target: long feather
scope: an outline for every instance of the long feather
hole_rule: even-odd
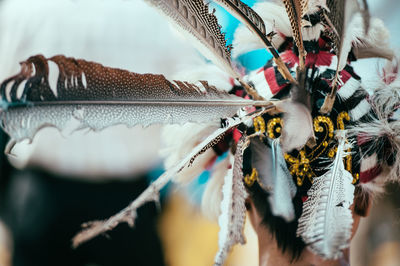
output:
[[[292,201],[292,200],[296,193],[296,188],[292,176],[287,168],[285,160],[279,144],[279,139],[273,140],[267,139],[268,143],[264,144],[259,138],[251,138],[250,147],[252,154],[252,166],[256,168],[262,188],[270,194],[268,199],[271,206],[271,211],[276,216],[280,216],[290,223],[295,217],[294,207]]]
[[[248,27],[252,32],[258,36],[264,45],[267,50],[273,55],[275,63],[277,64],[279,70],[282,74],[284,78],[292,82],[292,83],[296,83],[289,70],[285,64],[280,57],[278,52],[269,39],[266,34],[266,28],[264,22],[260,16],[252,9],[248,6],[239,0],[213,0],[217,3],[223,7],[240,21]]]
[[[137,198],[128,206],[115,215],[104,221],[96,221],[83,224],[84,229],[73,238],[73,247],[76,247],[89,240],[114,228],[121,222],[127,222],[130,226],[134,226],[137,209],[145,204],[145,203],[158,200],[159,196],[159,191],[179,172],[183,169],[190,166],[190,164],[193,160],[204,148],[208,147],[228,131],[242,123],[248,119],[251,119],[266,111],[262,110],[251,115],[239,118],[229,118],[226,122],[226,126],[216,130],[200,143],[184,158],[164,173],[155,181]],[[240,182],[237,181],[240,176],[235,177],[234,188],[237,193],[238,201],[237,208],[241,209],[240,205],[242,201],[238,197],[244,197]],[[235,225],[239,225],[242,214],[238,214]],[[241,169],[233,167],[237,170],[234,170],[235,175],[240,175]],[[243,214],[245,217],[245,209]],[[235,209],[236,212],[239,209]]]
[[[350,240],[353,221],[350,206],[353,202],[354,187],[352,184],[352,175],[344,169],[343,160],[345,145],[345,141],[344,133],[340,132],[338,137],[339,139],[338,150],[333,164],[328,172],[321,176],[314,178],[312,186],[308,192],[308,197],[303,206],[303,213],[299,220],[299,224],[297,232],[313,252],[327,259],[336,259],[342,256],[343,249],[347,248]]]
[[[305,14],[307,10],[307,0],[283,0],[288,16],[290,20],[294,41],[298,49],[299,53],[299,66],[300,70],[304,70],[305,66],[305,60],[306,54],[305,49],[303,44],[302,29],[302,18]]]
[[[231,47],[226,45],[225,35],[221,31],[221,27],[218,23],[216,16],[208,11],[208,6],[201,0],[145,0],[145,1],[158,9],[171,20],[201,53],[215,64],[224,70],[230,75],[239,81],[250,95],[255,99],[260,100],[262,99],[255,90],[241,79],[241,75],[236,71],[231,62]]]
[[[219,249],[216,256],[214,265],[223,265],[224,262],[231,248],[238,243],[245,244],[245,239],[243,232],[246,215],[245,201],[247,197],[247,193],[243,183],[243,173],[242,169],[243,161],[243,153],[245,146],[246,136],[242,136],[238,143],[235,156],[231,156],[231,163],[232,167],[228,171],[224,179],[224,184],[222,189],[223,193],[223,198],[221,202],[221,213],[219,217],[220,232],[219,233]]]
[[[238,79],[240,76],[237,71],[236,72],[232,66],[230,48],[226,44],[225,36],[222,32],[217,20],[214,14],[209,13],[208,6],[204,4],[202,0],[144,0],[148,3],[160,11],[172,21],[193,44],[205,56],[215,64],[223,69],[233,77]]]
[[[352,42],[351,34],[349,34],[350,24],[356,15],[360,13],[360,7],[357,0],[327,0],[326,3],[328,10],[325,14],[325,19],[332,34],[331,35],[333,39],[334,46],[338,60],[337,63],[336,73],[332,83],[332,88],[330,94],[326,96],[323,106],[321,108],[321,113],[329,113],[333,106],[338,88],[337,87],[339,82],[340,76],[339,77],[340,72],[345,66],[347,62],[348,54],[351,50]],[[366,24],[363,28],[367,28]],[[369,23],[368,21],[363,23]]]
[[[108,68],[96,63],[58,56],[47,59],[39,55],[30,58],[22,63],[22,69],[19,74],[8,79],[1,85],[1,92],[3,109],[0,114],[3,127],[13,140],[31,139],[39,129],[45,126],[53,126],[62,130],[74,119],[80,122],[78,129],[87,128],[98,130],[117,124],[124,124],[130,127],[139,124],[146,126],[155,123],[174,123],[199,122],[219,124],[221,118],[233,116],[241,107],[253,105],[256,101],[247,100],[222,92],[202,81],[195,85],[187,82],[174,81],[170,82],[161,75],[131,73],[124,70]],[[51,81],[51,76],[59,77]],[[267,105],[266,101],[261,105]]]

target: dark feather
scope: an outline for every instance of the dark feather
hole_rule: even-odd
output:
[[[300,70],[303,70],[305,66],[305,60],[306,54],[305,49],[303,44],[302,29],[302,18],[306,11],[305,9],[307,5],[307,0],[283,0],[291,25],[294,41],[298,49],[299,53],[299,64]]]
[[[259,37],[267,50],[272,54],[277,65],[279,70],[285,79],[289,80],[293,83],[297,83],[291,75],[287,67],[280,57],[278,52],[272,44],[266,34],[266,30],[264,22],[260,16],[252,9],[248,6],[239,0],[231,1],[233,0],[213,0],[217,3],[223,7],[234,16],[243,23],[255,34]]]

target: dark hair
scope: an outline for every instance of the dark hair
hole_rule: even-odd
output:
[[[273,216],[268,198],[269,193],[263,190],[256,181],[253,185],[246,188],[258,214],[262,217],[262,224],[265,225],[276,240],[278,246],[283,253],[288,252],[291,257],[292,262],[297,261],[306,246],[301,237],[297,237],[296,233],[298,225],[298,220],[302,213],[302,208],[303,204],[302,197],[298,192],[292,200],[295,211],[295,219],[291,222],[286,222],[282,217]],[[360,186],[356,186],[354,194],[354,213],[360,216],[366,216],[371,199],[370,194],[362,190]]]
[[[262,218],[262,224],[265,225],[276,240],[278,247],[281,249],[282,253],[288,252],[291,256],[292,262],[298,260],[306,245],[301,238],[296,236],[296,232],[298,225],[298,220],[302,212],[302,205],[303,205],[301,197],[296,195],[293,200],[295,212],[295,219],[291,222],[286,222],[283,218],[275,216],[272,214],[270,205],[268,199],[269,194],[261,188],[259,184],[256,181],[251,187],[247,187],[250,197],[253,202],[257,212]]]

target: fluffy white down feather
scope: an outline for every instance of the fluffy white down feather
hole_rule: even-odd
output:
[[[290,23],[288,18],[284,7],[277,4],[272,3],[268,2],[261,2],[256,4],[253,8],[260,16],[264,21],[266,28],[266,32],[268,33],[272,31],[278,31],[287,36],[291,36],[292,34]],[[234,36],[233,45],[236,48],[232,50],[232,54],[234,58],[235,58],[246,52],[257,49],[264,48],[264,46],[258,37],[254,34],[248,29],[244,26],[240,26],[235,32]],[[272,43],[276,48],[285,40],[277,33],[272,39]]]
[[[164,147],[160,152],[160,156],[165,157],[164,164],[166,169],[168,169],[176,164],[183,158],[198,144],[217,129],[217,125],[205,125],[190,123],[181,126],[179,125],[169,125],[164,127],[162,131],[162,140],[164,143]],[[216,155],[212,149],[210,149],[198,156],[191,166],[185,168],[180,172],[177,175],[173,180],[177,182],[189,182],[203,172],[206,166]]]
[[[229,158],[225,158],[225,159],[217,164],[213,170],[213,173],[207,183],[202,199],[202,211],[205,216],[211,220],[217,221],[221,211],[220,206],[223,196],[222,192],[222,188],[224,184],[224,178],[230,166]]]
[[[368,33],[366,36],[365,33],[364,25],[362,16],[359,15],[354,18],[354,20],[352,23],[351,32],[353,36],[353,46],[370,46],[377,47],[383,49],[388,48],[389,44],[389,37],[390,35],[388,30],[385,26],[382,20],[377,18],[371,18]]]
[[[312,119],[310,113],[307,108],[302,104],[291,101],[281,101],[278,105],[278,109],[284,110],[284,116],[283,118],[284,126],[282,130],[281,144],[283,152],[288,152],[294,149],[301,149],[314,134],[313,127]]]

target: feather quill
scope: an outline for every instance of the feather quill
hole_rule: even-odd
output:
[[[252,154],[252,166],[256,168],[258,173],[259,182],[263,189],[269,193],[269,198],[268,198],[271,208],[272,213],[276,216],[282,217],[288,222],[292,221],[295,217],[294,207],[292,201],[292,200],[295,195],[297,190],[292,176],[287,168],[285,160],[279,144],[279,139],[272,140],[268,139],[268,143],[264,144],[259,138],[251,138],[250,147]]]
[[[245,25],[257,36],[258,36],[264,45],[267,50],[272,54],[280,72],[282,73],[283,77],[293,83],[296,83],[289,70],[281,58],[278,52],[269,39],[266,34],[266,28],[264,22],[260,16],[252,9],[248,6],[239,0],[231,1],[233,0],[213,0],[217,3],[223,7]]]
[[[334,162],[328,172],[321,176],[314,178],[312,186],[308,192],[308,197],[303,206],[303,212],[299,220],[297,235],[300,235],[312,251],[326,259],[336,259],[342,256],[342,250],[348,247],[351,235],[352,225],[353,222],[350,207],[353,203],[354,187],[352,184],[352,175],[344,169],[343,158],[345,155],[345,141],[344,132],[339,132],[338,136],[339,140],[338,149]]]
[[[302,22],[302,18],[307,11],[307,0],[283,0],[288,16],[290,20],[294,41],[298,49],[299,53],[299,66],[300,70],[304,70],[305,66],[305,62],[306,52],[303,43],[302,28],[303,24]]]
[[[246,143],[246,136],[242,136],[238,143],[235,155],[230,158],[232,167],[228,171],[224,179],[224,184],[222,190],[223,194],[223,198],[221,202],[221,213],[219,217],[220,232],[219,233],[219,249],[216,255],[214,264],[219,266],[223,264],[231,248],[238,243],[245,244],[245,238],[243,233],[246,214],[245,201],[247,197],[247,193],[243,183],[243,173],[242,169],[243,161],[243,153]]]
[[[3,127],[13,140],[31,139],[39,129],[45,126],[52,126],[61,130],[65,128],[70,121],[74,119],[80,122],[78,129],[89,128],[95,130],[100,130],[116,124],[124,124],[130,127],[139,124],[146,126],[156,123],[182,124],[187,122],[210,123],[219,124],[221,118],[233,116],[240,108],[253,105],[256,101],[247,100],[222,92],[202,81],[196,84],[178,81],[169,81],[161,75],[131,73],[124,70],[108,68],[96,63],[58,56],[47,59],[39,55],[30,58],[22,63],[22,69],[20,73],[6,80],[1,86],[2,103],[3,107],[0,115]],[[49,85],[54,82],[48,79],[52,71],[59,73],[56,83],[56,88]],[[49,62],[55,63],[52,67],[49,71]]]
[[[86,223],[82,225],[84,229],[73,238],[73,247],[77,247],[83,243],[97,236],[115,228],[119,223],[124,222],[128,223],[130,226],[134,226],[137,209],[145,204],[145,203],[153,201],[158,201],[159,197],[159,191],[178,173],[183,169],[190,166],[191,163],[204,148],[208,147],[228,131],[242,123],[248,119],[252,119],[256,116],[260,115],[266,110],[262,110],[251,115],[238,118],[229,118],[226,122],[226,126],[216,130],[200,143],[184,158],[157,178],[145,191],[128,206],[115,215],[103,221],[97,221]],[[240,187],[244,185],[237,181],[240,176],[238,176],[234,179],[230,179],[237,197],[234,201],[238,204],[236,208],[241,209],[240,205],[242,201],[240,197],[245,197],[245,191]],[[235,225],[239,226],[241,220],[242,214],[239,214],[235,219]],[[242,169],[237,165],[234,171],[235,175],[240,175]],[[245,217],[245,208],[242,213]],[[244,200],[243,202],[243,209],[244,207]]]

